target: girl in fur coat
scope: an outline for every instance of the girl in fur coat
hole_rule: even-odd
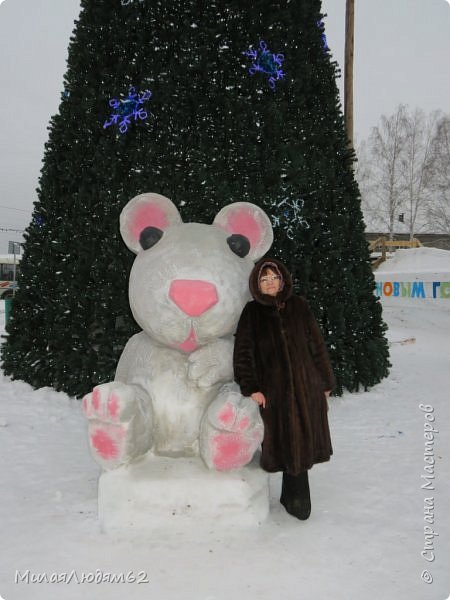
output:
[[[335,380],[322,334],[309,306],[304,298],[294,295],[291,275],[283,264],[276,259],[264,258],[256,264],[250,276],[250,290],[254,299],[245,306],[237,327],[233,359],[235,378],[244,396],[250,397],[259,404],[264,426],[264,438],[262,448],[261,467],[268,472],[283,471],[281,502],[289,513],[303,520],[309,517],[311,509],[308,475],[308,470],[316,463],[328,461],[332,453],[332,449],[327,414],[328,408],[327,399],[335,385]]]

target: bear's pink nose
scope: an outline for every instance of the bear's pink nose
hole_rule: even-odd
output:
[[[175,280],[170,284],[169,296],[174,303],[185,313],[190,316],[198,316],[202,314],[217,303],[218,299],[216,287],[212,284],[208,282],[200,280]]]

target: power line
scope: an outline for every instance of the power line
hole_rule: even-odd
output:
[[[0,208],[6,209],[13,210],[26,213],[29,214],[31,213],[31,210],[25,210],[12,207],[1,205],[0,204]]]
[[[7,231],[19,233],[24,233],[25,230],[9,228],[4,228],[0,227],[0,231]]]

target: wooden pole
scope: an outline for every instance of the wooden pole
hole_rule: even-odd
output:
[[[353,119],[353,70],[354,48],[354,0],[346,0],[346,14],[345,37],[345,58],[344,81],[344,109],[345,127],[349,145],[353,148],[354,146]]]

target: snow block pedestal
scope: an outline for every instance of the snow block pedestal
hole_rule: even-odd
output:
[[[220,471],[208,470],[200,458],[170,458],[146,455],[143,459],[125,467],[102,473],[99,480],[98,506],[101,529],[107,533],[128,533],[132,536],[152,532],[158,529],[183,529],[193,527],[211,528],[256,526],[266,519],[269,511],[269,485],[268,474],[259,467],[258,456],[250,465],[231,471]]]

